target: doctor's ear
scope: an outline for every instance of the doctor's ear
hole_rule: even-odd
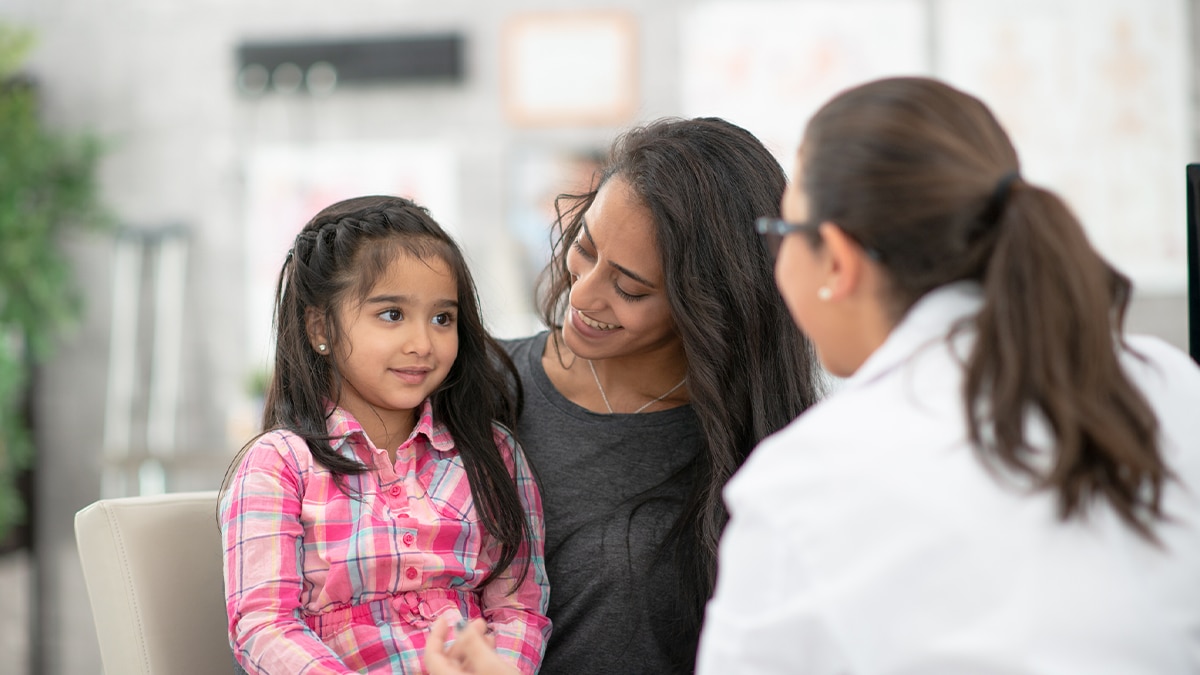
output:
[[[827,222],[820,225],[820,233],[826,250],[827,262],[827,279],[819,290],[820,298],[826,301],[843,299],[853,295],[860,290],[869,261],[870,256],[856,240],[834,223]]]

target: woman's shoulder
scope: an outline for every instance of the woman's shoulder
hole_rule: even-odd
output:
[[[516,361],[518,355],[527,356],[531,350],[536,350],[539,356],[543,348],[548,335],[548,331],[542,331],[532,335],[516,338],[510,338],[498,339],[497,341],[507,354]]]
[[[1161,441],[1174,470],[1184,479],[1193,484],[1200,484],[1200,419],[1196,413],[1200,398],[1200,367],[1188,354],[1159,338],[1145,335],[1127,336],[1125,343],[1127,348],[1122,355],[1122,365],[1158,417]]]
[[[1200,387],[1200,366],[1187,354],[1175,346],[1156,336],[1140,334],[1125,336],[1125,347],[1122,354],[1122,363],[1134,378],[1149,380],[1150,384],[1179,387]]]
[[[1196,405],[1200,400],[1200,366],[1181,350],[1158,338],[1146,335],[1136,335],[1125,338],[1125,349],[1121,357],[1122,367],[1160,417],[1185,419],[1192,423],[1200,424],[1195,418]]]
[[[781,504],[789,502],[800,486],[826,472],[833,471],[846,457],[837,453],[834,448],[846,449],[842,442],[849,440],[847,435],[839,435],[838,429],[853,435],[853,428],[842,427],[838,422],[840,402],[826,400],[809,409],[782,429],[764,439],[754,449],[747,460],[728,483],[725,491],[727,501],[760,504]]]
[[[933,471],[946,465],[945,448],[957,447],[964,435],[960,404],[936,392],[926,392],[912,374],[894,374],[862,386],[844,387],[810,408],[785,427],[762,441],[730,482],[726,499],[759,505],[781,517],[793,510],[793,505],[810,500],[838,499],[853,492],[869,492],[888,483],[890,477],[905,474],[918,465]]]

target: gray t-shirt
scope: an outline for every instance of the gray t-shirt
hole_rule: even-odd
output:
[[[526,400],[516,434],[540,482],[545,517],[547,570],[551,588],[549,610],[553,630],[541,671],[542,675],[669,673],[673,670],[657,634],[674,625],[678,603],[674,564],[670,557],[658,557],[660,546],[682,509],[693,480],[687,468],[703,447],[699,425],[691,406],[640,414],[596,414],[570,402],[553,386],[540,362],[549,333],[544,332],[532,337],[502,342],[519,371]],[[697,636],[689,635],[671,646],[693,653]]]

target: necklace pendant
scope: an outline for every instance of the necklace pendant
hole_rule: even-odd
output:
[[[684,385],[687,379],[686,374],[685,377],[664,393],[641,406],[629,414],[637,414],[642,412],[654,404],[661,401]],[[595,383],[609,414],[615,414],[604,389],[600,382],[592,360],[588,359],[587,361]]]

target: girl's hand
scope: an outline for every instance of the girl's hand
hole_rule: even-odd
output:
[[[457,632],[453,645],[447,651],[445,642],[450,631],[450,620],[444,615],[439,617],[431,628],[424,654],[425,664],[431,675],[520,675],[519,671],[502,659],[495,651],[493,638],[487,634],[486,622],[481,619],[476,619]]]

